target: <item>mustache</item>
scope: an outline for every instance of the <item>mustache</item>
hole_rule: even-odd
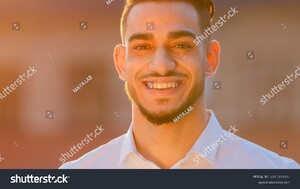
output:
[[[139,79],[144,79],[156,77],[179,77],[188,78],[188,75],[186,74],[174,71],[168,71],[167,73],[163,75],[156,72],[151,73],[140,76]]]

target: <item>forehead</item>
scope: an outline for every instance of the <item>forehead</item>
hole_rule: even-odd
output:
[[[136,33],[141,33],[150,32],[154,34],[165,35],[173,31],[184,30],[190,31],[196,34],[200,32],[199,17],[197,12],[195,8],[191,5],[187,3],[181,2],[146,2],[144,3],[140,3],[134,6],[129,13],[127,21],[127,26],[125,34],[125,40],[127,41],[130,36]]]

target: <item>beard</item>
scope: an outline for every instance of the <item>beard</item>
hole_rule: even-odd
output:
[[[142,104],[139,100],[136,93],[135,89],[130,85],[126,81],[125,84],[125,90],[131,102],[136,104],[143,116],[151,123],[155,125],[160,125],[173,122],[173,119],[186,110],[191,106],[193,106],[199,98],[203,95],[204,91],[204,78],[205,80],[204,76],[203,79],[199,81],[194,85],[189,94],[188,97],[178,108],[168,112],[161,110],[163,111],[151,111],[144,106]],[[167,99],[161,99],[157,102],[160,104],[163,104],[167,102]]]

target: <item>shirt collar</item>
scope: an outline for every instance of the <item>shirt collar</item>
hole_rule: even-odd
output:
[[[125,137],[121,148],[120,159],[119,163],[121,166],[123,162],[128,155],[132,153],[135,154],[137,154],[136,146],[135,145],[133,135],[132,128],[132,124],[131,122],[129,129],[125,135]]]
[[[220,125],[217,119],[214,114],[212,110],[207,110],[207,111],[210,115],[209,121],[208,121],[207,125],[204,130],[201,134],[200,136],[194,144],[190,151],[188,152],[187,156],[189,156],[192,154],[202,154],[202,157],[206,159],[211,165],[212,163],[213,165],[218,148],[217,146],[216,149],[215,149],[205,153],[205,148],[209,147],[218,140],[224,132],[223,128]]]
[[[190,155],[201,154],[202,152],[203,157],[211,164],[213,164],[215,159],[215,158],[218,148],[209,152],[209,153],[204,154],[204,149],[208,146],[210,146],[217,141],[224,132],[224,131],[220,125],[214,114],[212,110],[207,110],[207,111],[210,115],[210,117],[206,127],[194,144],[191,149],[187,154],[184,159],[180,160],[179,162],[187,158],[192,159],[188,157],[192,156]],[[122,145],[119,164],[122,165],[122,164],[128,155],[133,154],[137,155],[138,153],[136,149],[136,148],[133,136],[132,127],[132,122],[128,131],[125,135],[125,137]]]

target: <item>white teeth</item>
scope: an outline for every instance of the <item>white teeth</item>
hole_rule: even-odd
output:
[[[166,89],[175,88],[179,85],[175,82],[163,83],[149,83],[151,82],[147,83],[147,87],[151,89]]]
[[[152,89],[153,88],[153,84],[151,83],[149,83],[147,84],[148,88]]]
[[[164,89],[168,88],[168,84],[167,83],[163,83],[162,86],[163,90]]]

